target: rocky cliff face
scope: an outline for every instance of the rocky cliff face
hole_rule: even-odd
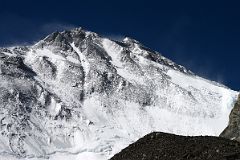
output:
[[[240,141],[240,96],[238,96],[238,98],[230,114],[229,119],[229,123],[226,129],[222,132],[220,136],[223,137],[230,139],[234,139],[235,140]]]
[[[85,30],[78,28],[69,31],[55,32],[32,46],[4,48],[0,49],[0,152],[3,156],[38,157],[47,157],[51,158],[61,155],[61,157],[76,158],[107,159],[129,144],[151,131],[160,131],[186,135],[219,135],[228,124],[228,116],[237,97],[237,93],[220,84],[198,77],[188,70],[166,58],[159,53],[151,50],[131,38],[126,38],[122,41],[114,41]]]

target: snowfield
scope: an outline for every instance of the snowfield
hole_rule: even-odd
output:
[[[92,32],[87,32],[80,28],[69,31],[56,32],[48,36],[34,45],[25,47],[5,48],[0,49],[0,160],[41,160],[45,159],[56,160],[104,160],[108,159],[139,138],[153,131],[158,131],[183,135],[211,135],[218,136],[228,124],[228,116],[237,98],[238,93],[222,85],[197,76],[182,66],[176,64],[159,53],[152,51],[133,39],[127,38],[120,42],[114,41],[100,36]]]

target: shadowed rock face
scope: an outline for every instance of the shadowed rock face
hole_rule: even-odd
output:
[[[75,156],[90,154],[98,157],[90,159],[107,159],[141,137],[153,131],[159,131],[185,135],[219,135],[228,124],[228,115],[236,98],[237,93],[222,85],[197,76],[182,66],[175,63],[158,53],[146,47],[137,41],[127,37],[121,42],[111,40],[80,28],[77,28],[69,31],[55,32],[32,46],[4,48],[0,48],[0,153],[0,160],[2,154],[24,157],[51,157],[58,153]]]
[[[223,137],[230,139],[234,139],[235,140],[240,141],[240,95],[239,95],[237,100],[230,114],[229,119],[229,123],[226,129],[222,132],[220,136]]]
[[[145,136],[121,151],[121,152],[112,157],[110,160],[236,160],[240,158],[240,143],[236,141],[232,141],[224,138],[206,136],[196,137],[187,137],[170,134],[158,132],[154,132]]]

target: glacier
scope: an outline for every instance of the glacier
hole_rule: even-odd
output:
[[[105,160],[110,158],[121,150],[141,137],[153,131],[158,131],[183,135],[211,135],[218,136],[226,127],[228,123],[228,117],[237,99],[238,93],[221,84],[199,77],[184,67],[175,63],[157,52],[146,47],[136,40],[127,37],[121,41],[115,41],[101,36],[96,33],[87,31],[81,28],[52,33],[32,46],[20,46],[5,48],[0,48],[0,146],[0,159],[27,160],[25,159],[38,160],[46,159],[55,160],[67,159],[78,160]]]

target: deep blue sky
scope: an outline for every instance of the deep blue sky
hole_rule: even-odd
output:
[[[150,48],[159,51],[165,56],[186,67],[199,75],[222,83],[233,89],[240,90],[240,76],[239,72],[240,58],[240,2],[231,0],[210,0],[206,1],[194,0],[189,1],[177,0],[151,1],[153,0],[118,0],[84,0],[86,1],[77,0],[57,1],[53,0],[49,1],[39,0],[35,1],[17,0],[0,0],[0,46],[9,46],[19,44],[30,44],[37,41],[53,31],[82,26],[84,28],[112,38],[120,38],[124,36],[129,36],[141,42]]]

